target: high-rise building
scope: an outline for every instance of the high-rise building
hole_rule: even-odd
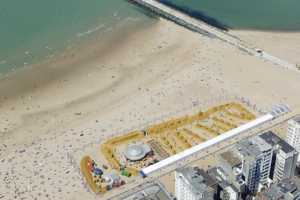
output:
[[[298,178],[295,178],[291,179],[284,179],[279,182],[275,184],[272,184],[270,188],[263,192],[258,195],[256,199],[259,200],[299,200],[300,198],[300,183]]]
[[[283,179],[290,178],[292,178],[294,174],[297,162],[298,154],[298,152],[290,145],[285,141],[271,131],[269,131],[260,135],[259,137],[266,141],[268,144],[272,146],[273,150],[272,164],[270,177],[273,181],[277,181],[277,182]]]
[[[227,181],[237,188],[241,197],[244,194],[249,194],[254,195],[263,187],[268,186],[271,181],[270,177],[272,165],[273,147],[261,137],[256,136],[251,138],[238,142],[234,147],[226,151],[219,154],[219,165],[224,171],[227,175]]]
[[[240,185],[235,184],[237,183],[236,181],[232,182],[230,181],[229,176],[224,170],[221,166],[219,167],[215,167],[208,170],[208,173],[212,179],[214,179],[218,184],[219,188],[217,192],[217,199],[224,200],[237,200],[241,199],[242,193],[244,190],[244,188]]]
[[[244,178],[245,178],[245,182],[249,193],[254,194],[258,191],[259,187],[260,178],[261,178],[260,170],[262,166],[262,161],[263,159],[261,154],[247,154],[247,153],[242,156],[244,156],[243,169],[242,167]]]
[[[223,152],[219,155],[219,167],[215,170],[217,175],[222,179],[234,185],[240,192],[241,193],[245,192],[245,181],[243,180],[242,167],[243,160],[241,158],[233,149],[230,149],[230,150]]]
[[[300,152],[300,115],[299,115],[294,118],[288,121],[287,141],[291,146],[295,148],[297,152]],[[300,159],[298,156],[298,161],[299,163]]]
[[[242,168],[242,172],[249,194],[255,194],[259,191],[259,186],[264,184],[267,182],[268,176],[270,173],[271,164],[272,156],[272,147],[267,143],[263,140],[256,137],[250,139],[244,140],[238,143],[237,146],[236,151],[243,161]]]
[[[270,178],[271,166],[272,162],[273,150],[272,146],[263,139],[260,137],[256,136],[251,138],[248,140],[252,143],[250,144],[255,144],[263,155],[262,162],[262,164],[260,174],[260,184],[264,186],[267,186],[270,182]]]
[[[215,197],[216,192],[217,188],[217,183],[203,170],[196,167],[188,167],[182,169],[176,170],[175,175],[175,195],[177,199],[178,200],[213,200]]]
[[[221,199],[224,200],[238,200],[239,198],[239,194],[237,190],[233,186],[229,185],[225,187],[222,192],[220,196]]]

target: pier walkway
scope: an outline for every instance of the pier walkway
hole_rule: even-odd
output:
[[[295,64],[290,63],[277,57],[271,55],[266,52],[256,49],[250,47],[244,42],[237,37],[230,34],[228,32],[209,25],[199,20],[189,16],[156,0],[128,0],[128,1],[148,10],[162,17],[186,28],[192,31],[197,32],[208,37],[212,38],[216,38],[222,40],[222,41],[234,46],[243,51],[249,54],[260,58],[266,61],[268,61],[274,64],[285,68],[294,70],[299,72]]]

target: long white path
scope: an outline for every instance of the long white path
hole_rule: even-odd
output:
[[[231,130],[216,137],[212,139],[200,144],[193,147],[175,155],[169,157],[157,163],[145,168],[141,170],[141,175],[145,177],[161,169],[180,161],[208,148],[214,145],[216,145],[227,140],[232,138],[235,137],[241,133],[249,130],[259,126],[272,120],[276,117],[270,114],[267,114],[265,115],[247,123],[241,126]]]
[[[241,132],[234,137],[229,138],[228,140],[224,140],[218,144],[210,146],[194,155],[188,157],[183,159],[179,162],[176,162],[160,169],[156,171],[152,171],[145,179],[138,179],[133,183],[126,185],[126,187],[120,188],[121,190],[117,192],[120,193],[130,191],[134,192],[134,187],[135,188],[142,184],[149,183],[156,180],[161,177],[175,170],[180,167],[183,167],[197,160],[204,158],[204,157],[215,153],[234,144],[238,141],[240,141],[246,138],[262,133],[275,127],[283,123],[287,123],[288,120],[294,117],[300,113],[300,109],[297,109],[284,114],[284,112],[282,113],[275,112],[272,108],[271,114],[275,119],[268,121],[268,120],[261,124],[246,131]],[[116,194],[109,197],[104,199],[113,199]],[[261,119],[268,119],[264,117]]]
[[[207,36],[217,38],[229,44],[234,46],[247,53],[258,57],[266,61],[268,61],[274,64],[285,68],[294,70],[300,72],[295,64],[289,62],[274,56],[263,51],[251,48],[244,42],[237,37],[232,35],[225,31],[218,29],[203,22],[199,20],[189,16],[156,0],[129,0],[129,1],[137,4],[148,9],[165,18],[172,21],[193,31],[195,31]]]

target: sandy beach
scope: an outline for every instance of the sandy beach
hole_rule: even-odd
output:
[[[84,146],[101,138],[105,138],[122,130],[140,126],[148,121],[161,118],[165,115],[191,105],[196,101],[204,102],[215,101],[221,96],[232,95],[238,95],[250,99],[252,103],[262,108],[270,108],[273,104],[282,103],[288,104],[292,108],[299,107],[300,74],[293,71],[276,66],[244,53],[238,49],[216,39],[211,39],[185,29],[165,20],[160,20],[145,28],[114,38],[100,45],[95,41],[87,48],[77,50],[72,54],[46,64],[42,67],[37,67],[14,74],[0,81],[0,117],[1,121],[0,128],[0,178],[3,183],[0,186],[0,196],[4,199],[98,199],[94,195],[86,191],[82,184],[78,169],[71,164],[68,155]],[[267,49],[269,42],[265,40],[262,47]],[[287,53],[288,55],[297,62],[297,57]],[[277,52],[277,48],[270,44],[270,48]],[[284,48],[278,52],[285,52]]]
[[[237,36],[241,39],[247,42],[250,46],[262,49],[280,58],[288,61],[292,63],[300,65],[300,60],[299,56],[300,52],[300,32],[282,32],[278,31],[278,32],[265,31],[243,30],[234,30],[229,32],[233,33],[232,34]]]

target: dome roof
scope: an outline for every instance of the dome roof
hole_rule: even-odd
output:
[[[130,160],[135,161],[139,160],[145,157],[148,152],[149,154],[149,149],[148,145],[138,144],[131,144],[127,146],[124,153],[125,157]]]

